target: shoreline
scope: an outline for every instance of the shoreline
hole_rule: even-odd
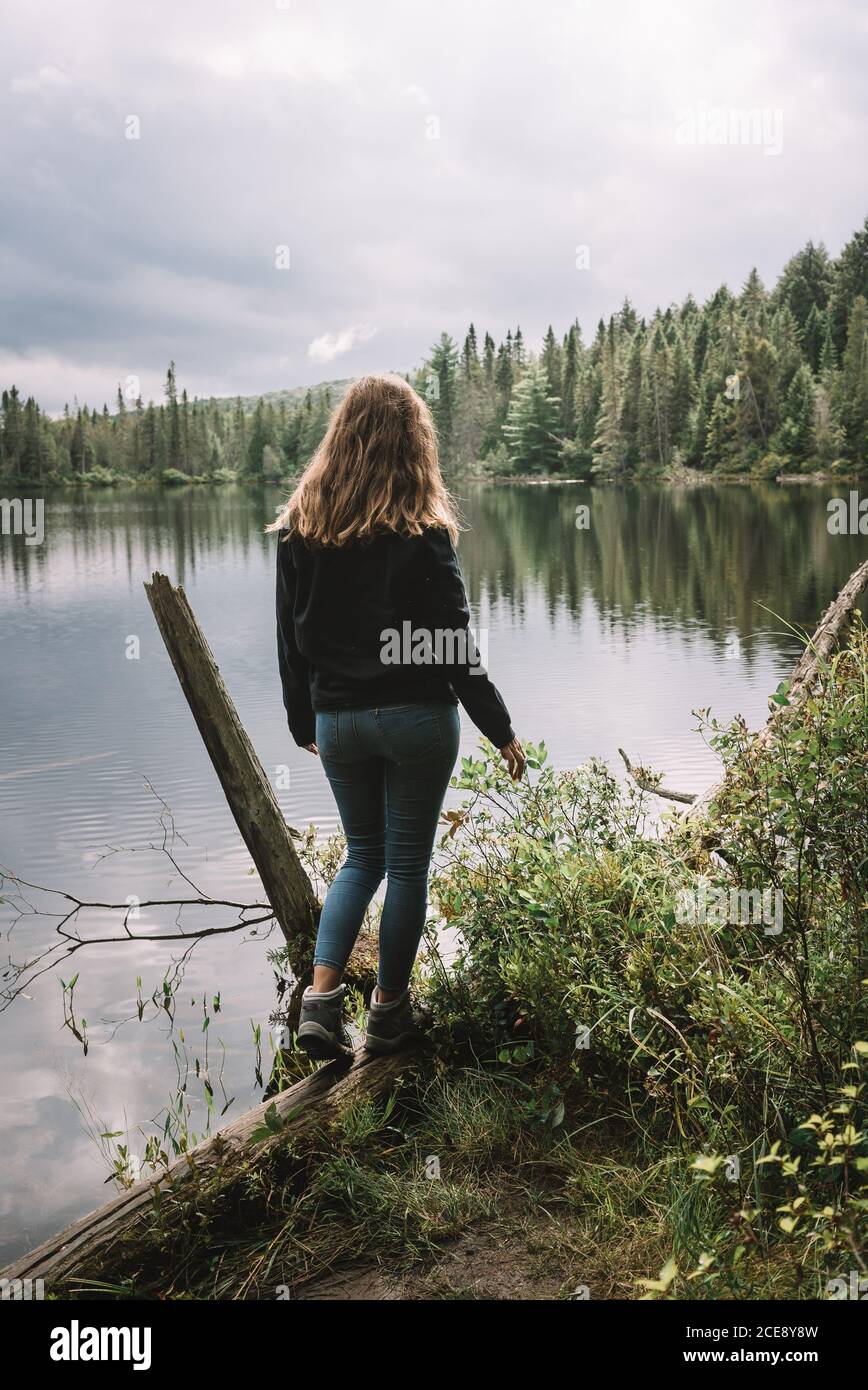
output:
[[[717,485],[752,485],[757,484],[825,486],[831,484],[851,485],[868,481],[868,468],[862,472],[840,474],[821,472],[767,476],[754,473],[705,473],[687,469],[674,474],[616,475],[598,475],[591,477],[562,477],[558,475],[485,475],[466,473],[447,479],[447,485],[538,486],[542,487],[663,485],[674,488],[681,488]],[[298,478],[271,479],[191,477],[183,481],[119,476],[110,479],[85,477],[40,479],[0,476],[0,490],[46,488],[74,491],[112,491],[116,489],[133,489],[183,491],[188,488],[251,487],[290,487]]]

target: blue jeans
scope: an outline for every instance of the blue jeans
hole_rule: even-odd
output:
[[[406,988],[425,924],[429,867],[441,808],[458,751],[460,722],[457,708],[447,702],[417,703],[324,712],[316,714],[316,739],[321,761],[335,798],[347,842],[347,857],[327,893],[320,919],[313,963],[344,970],[372,897],[385,876],[388,883],[379,928],[379,985],[384,991],[399,992]]]

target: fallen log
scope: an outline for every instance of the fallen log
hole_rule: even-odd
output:
[[[175,587],[165,575],[155,572],[145,591],[174,668],[233,815],[252,858],[277,921],[287,943],[290,967],[297,981],[308,982],[320,906],[301,861],[270,782],[244,728],[203,633],[182,587]]]
[[[158,1189],[172,1192],[177,1199],[195,1191],[197,1184],[221,1171],[231,1173],[231,1160],[254,1153],[258,1156],[286,1137],[298,1138],[329,1122],[353,1098],[381,1094],[412,1062],[415,1054],[411,1051],[392,1057],[375,1057],[359,1048],[352,1063],[331,1062],[308,1077],[242,1115],[218,1133],[175,1160],[163,1172],[135,1184],[0,1271],[0,1280],[44,1279],[47,1293],[74,1276],[77,1269],[97,1269],[100,1253],[143,1220],[154,1207]],[[253,1137],[262,1126],[267,1128],[270,1137],[256,1141]]]
[[[855,608],[868,584],[868,560],[865,560],[854,572],[824,613],[813,635],[807,643],[797,662],[789,679],[786,705],[773,704],[766,724],[755,736],[756,746],[760,747],[767,743],[773,735],[779,720],[790,716],[809,695],[823,666],[827,664],[835,649],[845,623]],[[657,776],[644,767],[636,767],[631,763],[623,749],[618,748],[628,773],[641,788],[664,798],[688,804],[688,809],[684,814],[687,819],[704,817],[726,783],[726,775],[698,796],[663,788]]]

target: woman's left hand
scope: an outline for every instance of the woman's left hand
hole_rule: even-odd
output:
[[[506,763],[511,778],[515,781],[521,780],[526,766],[526,756],[520,741],[516,736],[504,747],[499,750]]]
[[[305,750],[310,752],[318,757],[318,749],[317,745],[314,741],[313,743],[304,746]]]

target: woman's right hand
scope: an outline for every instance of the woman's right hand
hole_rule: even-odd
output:
[[[504,747],[499,750],[506,763],[510,775],[514,781],[520,780],[526,767],[526,758],[520,740],[516,737]]]

